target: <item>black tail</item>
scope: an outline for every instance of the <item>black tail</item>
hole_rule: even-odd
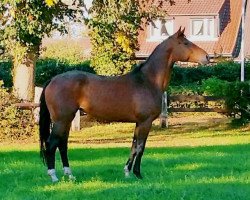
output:
[[[40,99],[40,112],[39,127],[40,145],[40,155],[45,165],[46,162],[47,164],[46,144],[46,140],[47,141],[50,135],[50,130],[51,120],[50,115],[45,99],[45,90],[50,81],[48,81],[45,85],[42,92]]]

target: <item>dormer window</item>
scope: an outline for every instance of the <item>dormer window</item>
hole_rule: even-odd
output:
[[[211,40],[215,39],[215,30],[214,19],[212,18],[205,18],[203,19],[191,19],[191,32],[190,39],[194,41],[207,40]]]
[[[150,24],[150,29],[149,40],[153,40],[158,41],[163,40],[172,35],[173,33],[173,19],[159,19]]]

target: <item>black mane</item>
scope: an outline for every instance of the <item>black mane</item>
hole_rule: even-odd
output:
[[[133,68],[132,73],[135,73],[141,71],[141,70],[145,65],[153,56],[156,50],[160,47],[163,42],[159,44],[156,46],[156,47],[147,59],[143,62],[137,65]]]
[[[140,69],[145,65],[146,61],[143,62],[137,65],[133,68],[132,73],[136,73],[142,70]]]

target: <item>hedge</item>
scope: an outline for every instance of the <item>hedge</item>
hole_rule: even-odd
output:
[[[35,73],[35,82],[36,86],[41,86],[48,80],[49,80],[56,75],[67,71],[76,70],[87,71],[85,72],[95,73],[95,71],[90,67],[90,63],[89,61],[85,61],[81,63],[77,64],[72,64],[64,62],[58,62],[57,60],[51,59],[41,59],[37,61]],[[11,63],[6,61],[0,61],[0,80],[3,80],[4,84],[4,87],[12,87],[13,84],[11,70],[12,70]]]
[[[63,62],[58,62],[57,60],[51,59],[40,59],[42,60],[38,60],[35,73],[35,83],[37,86],[41,86],[44,85],[45,82],[58,74],[65,73],[63,72],[74,70],[78,70],[92,73],[96,73],[95,72],[90,66],[90,61],[85,61],[81,63],[77,64],[71,64]]]
[[[175,66],[173,71],[170,85],[172,86],[176,86],[185,85],[196,83],[197,84],[201,84],[202,80],[205,80],[212,77],[215,77],[221,80],[223,80],[231,82],[240,80],[240,64],[232,62],[221,62],[214,66],[189,67],[183,67]],[[247,63],[245,67],[245,78],[246,80],[250,80],[250,63]]]
[[[240,79],[240,64],[232,62],[223,62],[213,66],[189,67],[182,67],[176,66],[174,67],[170,84],[170,89],[176,88],[178,90],[184,87],[189,87],[192,91],[193,89],[199,93],[200,88],[199,88],[203,81],[209,78],[213,77],[222,80],[230,82],[239,81]],[[37,63],[36,69],[35,80],[36,85],[40,86],[44,84],[48,80],[54,76],[61,73],[72,70],[79,70],[86,71],[91,73],[95,73],[93,69],[90,66],[90,61],[85,61],[78,64],[72,64],[68,62],[61,62],[57,60],[53,59],[40,59]],[[11,64],[8,62],[0,62],[0,81],[2,78],[5,87],[12,87]],[[246,80],[250,80],[250,63],[247,63],[245,68]]]

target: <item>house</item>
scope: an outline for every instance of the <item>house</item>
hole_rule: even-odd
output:
[[[165,18],[156,20],[152,23],[144,27],[144,31],[141,31],[139,39],[140,49],[136,54],[137,58],[142,60],[146,59],[160,42],[177,31],[180,26],[185,27],[186,31],[185,32],[187,38],[202,48],[206,50],[211,57],[222,56],[228,58],[237,58],[240,52],[241,36],[241,18],[242,0],[191,0],[188,4],[182,0],[175,0],[176,4],[172,6],[170,6],[169,2],[164,3],[163,7],[167,12],[168,15]],[[250,23],[246,23],[246,39],[250,42]],[[247,8],[247,17],[246,21],[250,19],[250,6],[248,3]],[[250,55],[250,43],[248,43],[247,53]]]
[[[250,60],[250,22],[249,24],[250,20],[250,1],[248,0],[246,6],[246,12],[245,23],[246,21],[245,26],[245,37],[244,39],[245,43],[244,47],[245,45],[245,58],[248,60]]]
[[[188,4],[186,0],[175,0],[175,5],[171,5],[167,0],[163,5],[163,9],[165,9],[167,14],[165,18],[156,20],[152,23],[144,26],[142,31],[139,34],[139,51],[136,52],[136,56],[138,60],[145,60],[153,51],[158,44],[163,40],[167,38],[178,30],[180,26],[185,27],[185,33],[188,39],[207,51],[211,58],[221,56],[227,58],[239,59],[241,47],[241,18],[242,0],[191,0]],[[88,58],[90,56],[91,48],[90,39],[86,35],[87,29],[82,25],[81,29],[75,27],[76,25],[72,24],[69,33],[73,33],[66,36],[68,40],[72,39],[83,45],[84,53]],[[250,22],[250,5],[249,0],[246,0],[246,14],[245,37],[245,57],[250,59]],[[60,36],[55,34],[52,40],[56,38],[62,38]],[[81,34],[83,37],[83,32],[85,35],[82,40]],[[65,36],[62,36],[64,40]]]

